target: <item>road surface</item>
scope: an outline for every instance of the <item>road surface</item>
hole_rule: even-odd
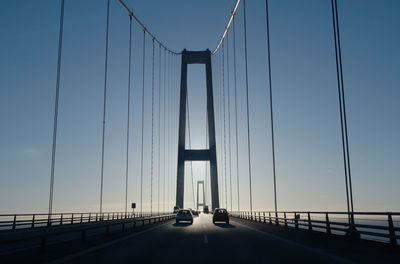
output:
[[[212,214],[202,214],[195,218],[192,225],[183,223],[177,224],[173,220],[147,229],[119,237],[115,239],[56,259],[49,263],[179,263],[248,263],[253,262],[262,263],[365,263],[369,262],[384,263],[395,263],[398,258],[398,250],[386,250],[388,246],[381,247],[374,243],[358,241],[354,243],[345,238],[328,236],[314,232],[310,233],[303,231],[291,230],[267,224],[256,223],[252,224],[243,220],[231,219],[230,225],[212,223]]]

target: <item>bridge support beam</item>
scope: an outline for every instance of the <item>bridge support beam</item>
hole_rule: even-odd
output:
[[[178,156],[177,173],[176,205],[182,209],[184,205],[184,177],[185,161],[202,160],[210,162],[210,173],[212,209],[219,208],[218,180],[217,169],[215,126],[213,98],[212,75],[211,58],[211,54],[210,50],[202,51],[186,51],[186,49],[182,52],[181,75],[180,100],[179,125]],[[209,139],[209,149],[201,150],[186,150],[185,146],[186,128],[186,115],[187,93],[187,64],[205,64],[206,70],[207,108],[208,131]]]

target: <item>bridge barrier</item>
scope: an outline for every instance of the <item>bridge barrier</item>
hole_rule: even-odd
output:
[[[344,212],[319,212],[297,211],[252,211],[230,212],[231,216],[249,221],[265,223],[297,229],[322,232],[329,234],[352,236],[357,238],[376,241],[380,242],[389,243],[394,246],[398,246],[400,239],[400,212],[356,212],[352,213]]]
[[[154,213],[135,213],[115,212],[95,213],[66,213],[44,214],[0,214],[0,232],[4,230],[12,230],[21,229],[42,227],[47,226],[51,226],[97,222],[114,220],[125,219],[134,219],[145,218],[159,215]],[[168,214],[169,213],[163,212],[162,215]]]
[[[48,238],[55,237],[67,234],[80,233],[81,242],[85,242],[89,231],[97,230],[103,230],[99,233],[110,233],[110,228],[116,226],[120,226],[123,233],[129,225],[133,231],[137,227],[166,221],[175,218],[175,214],[168,213],[156,214],[145,213],[139,214],[112,212],[110,213],[64,213],[48,215],[49,214],[26,214],[0,215],[0,227],[0,244],[7,244],[25,241],[31,241],[40,239],[42,248],[46,247]]]

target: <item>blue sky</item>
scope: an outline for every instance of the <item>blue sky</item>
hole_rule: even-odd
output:
[[[278,209],[284,210],[346,210],[335,65],[330,0],[270,0],[271,55],[275,118]],[[60,1],[5,1],[0,4],[0,119],[1,125],[0,136],[0,213],[46,212],[48,204]],[[376,1],[339,1],[344,79],[347,108],[355,210],[399,211],[400,134],[399,115],[400,53],[399,49],[400,3],[394,0]],[[65,6],[64,36],[61,75],[58,142],[57,146],[54,205],[54,211],[97,211],[99,202],[104,52],[106,1],[81,1],[67,0]],[[104,183],[104,210],[123,211],[125,195],[125,162],[129,19],[117,1],[110,0],[110,38]],[[250,125],[254,210],[273,210],[272,163],[270,138],[264,1],[247,1],[249,69]],[[181,0],[163,1],[141,1],[125,0],[127,4],[149,29],[172,50],[202,50],[215,47],[233,7],[234,0],[208,1]],[[142,31],[135,25],[133,35],[131,133],[129,188],[129,201],[140,202],[140,140]],[[249,209],[243,31],[243,7],[241,2],[236,19],[240,201],[241,209]],[[192,146],[199,149],[205,146],[205,97],[204,66],[194,65],[189,67],[188,75]],[[146,38],[145,109],[144,210],[149,208],[151,137],[151,39]],[[233,67],[230,63],[232,178],[236,179],[236,159],[234,131]],[[193,207],[190,173],[186,175],[185,206]],[[160,202],[168,209],[173,203],[173,183],[170,177],[167,185],[160,183],[161,191],[165,185],[171,199]],[[204,179],[204,163],[194,163],[194,181]],[[233,210],[237,203],[237,182],[233,180]],[[232,64],[232,32],[229,32],[230,60]],[[218,93],[219,77],[214,75],[214,90]],[[179,71],[179,58],[175,58],[176,71]],[[176,74],[174,92],[178,91]],[[214,70],[218,72],[218,64],[213,63]],[[153,189],[157,191],[156,175]],[[157,193],[152,198],[157,202]]]

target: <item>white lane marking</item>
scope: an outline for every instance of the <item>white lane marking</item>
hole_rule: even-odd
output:
[[[164,226],[168,224],[169,223],[165,223],[160,225],[135,233],[106,243],[90,248],[62,257],[53,261],[48,262],[51,263],[55,263],[53,264],[60,263],[64,263],[70,261],[74,259],[88,254],[113,245],[122,241],[124,241],[142,234],[145,233],[149,232]]]
[[[316,248],[312,248],[304,245],[297,242],[274,235],[270,233],[253,228],[243,224],[241,224],[235,221],[235,223],[243,227],[253,231],[264,235],[273,239],[278,240],[284,243],[286,243],[294,247],[296,247],[310,252],[324,257],[330,258],[337,262],[344,263],[355,263],[351,261],[338,256],[333,255],[329,253],[325,252],[320,249]]]
[[[208,244],[208,239],[207,235],[204,235],[204,244]]]

